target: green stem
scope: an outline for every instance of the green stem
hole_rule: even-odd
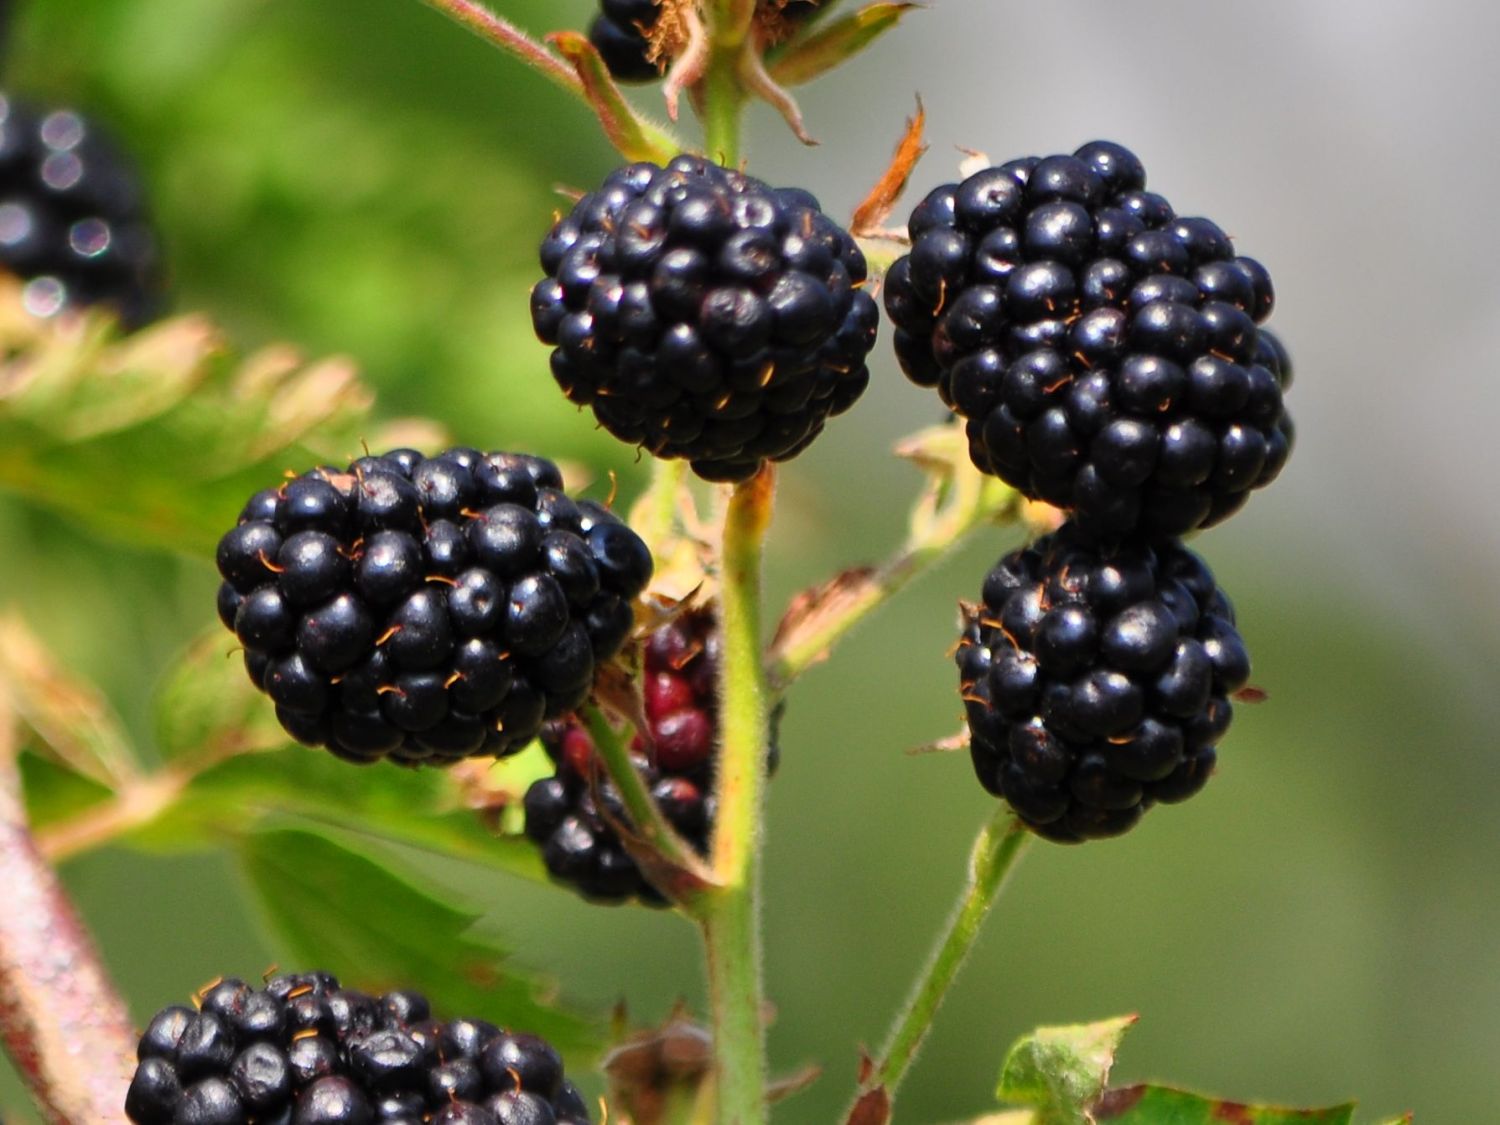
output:
[[[892,1099],[929,1030],[934,1017],[974,943],[984,919],[1030,839],[1030,835],[1003,805],[979,833],[970,858],[968,881],[946,931],[935,950],[908,1003],[900,1015],[865,1089],[883,1086]]]
[[[667,821],[652,797],[640,772],[636,769],[627,745],[597,706],[589,705],[582,713],[598,754],[620,794],[633,828],[675,866],[697,871],[702,864]]]
[[[755,7],[753,0],[710,0],[707,6],[705,25],[708,54],[698,103],[704,131],[704,146],[707,157],[727,167],[737,166],[741,155],[741,120],[746,98],[741,72],[741,56],[753,47],[750,31]]]
[[[442,13],[477,36],[517,57],[528,66],[540,72],[555,84],[583,99],[583,84],[572,68],[514,25],[473,0],[420,0],[426,5]]]
[[[759,908],[759,843],[767,754],[769,696],[763,670],[760,633],[762,544],[770,518],[775,476],[768,466],[754,478],[735,487],[725,513],[721,559],[720,598],[723,651],[720,676],[721,743],[716,791],[718,811],[711,856],[716,886],[703,895],[701,915],[708,957],[716,1061],[719,1125],[757,1125],[765,1120],[766,1063],[763,1038]]]
[[[688,462],[679,459],[652,458],[651,482],[631,512],[630,524],[653,551],[653,555],[659,555],[662,545],[667,542],[677,522]]]

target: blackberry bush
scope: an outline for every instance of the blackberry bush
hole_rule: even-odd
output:
[[[342,987],[334,976],[322,971],[274,976],[259,990],[235,978],[220,980],[195,997],[196,1007],[173,1005],[156,1012],[138,1042],[136,1070],[125,1098],[125,1114],[137,1125],[265,1125],[285,1121],[303,1125],[356,1125],[378,1121],[408,1125],[588,1125],[590,1114],[576,1088],[565,1077],[563,1060],[543,1038],[499,1028],[482,1019],[435,1020],[426,997],[415,991],[395,991],[375,996]]]
[[[24,299],[30,309],[45,316],[68,306],[103,304],[115,310],[128,328],[138,327],[158,315],[163,303],[155,234],[148,217],[143,190],[134,169],[112,141],[91,120],[68,108],[44,109],[0,93],[0,267],[26,280]]]
[[[1015,160],[934,189],[910,214],[911,249],[888,272],[884,296],[899,360],[912,382],[937,388],[944,402],[966,419],[972,461],[1028,495],[1069,510],[1083,529],[1111,537],[1138,530],[1176,535],[1220,522],[1281,471],[1290,451],[1293,428],[1282,403],[1281,348],[1258,329],[1274,305],[1270,276],[1256,260],[1237,254],[1228,236],[1209,219],[1179,217],[1163,197],[1147,190],[1145,169],[1134,155],[1116,143],[1092,142],[1067,155]]]
[[[545,719],[572,710],[588,697],[596,665],[618,651],[634,624],[632,604],[653,572],[650,552],[637,536],[601,503],[567,498],[557,466],[539,457],[455,448],[430,458],[408,449],[357,459],[345,469],[318,468],[254,496],[218,545],[220,619],[242,642],[249,676],[276,704],[278,719],[293,738],[356,762],[445,763],[471,756],[510,754],[535,739]]]
[[[1245,684],[1251,670],[1230,603],[1201,559],[1175,540],[1139,541],[1100,551],[1067,523],[1055,533],[1003,557],[985,578],[982,605],[971,610],[957,653],[974,769],[985,789],[1004,798],[1032,830],[1050,839],[1069,842],[1124,833],[1152,803],[1181,801],[1197,792],[1208,779],[1232,715],[1231,694]]]
[[[570,401],[591,406],[599,422],[615,436],[663,458],[686,458],[701,477],[725,481],[746,480],[766,461],[787,461],[811,443],[829,418],[850,408],[869,382],[865,359],[875,340],[879,311],[864,288],[867,264],[854,240],[823,213],[816,199],[801,189],[774,189],[748,175],[685,154],[660,167],[640,162],[612,172],[598,191],[586,194],[543,240],[540,257],[546,276],[532,291],[532,318],[539,339],[554,346],[550,368]]]

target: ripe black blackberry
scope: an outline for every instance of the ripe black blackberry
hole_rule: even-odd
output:
[[[616,80],[624,82],[648,82],[661,78],[661,70],[650,57],[646,35],[656,24],[661,13],[656,0],[600,0],[600,12],[590,25],[589,39],[600,54],[609,72]]]
[[[1248,654],[1235,629],[1233,608],[1202,560],[1175,540],[1133,540],[1105,551],[1088,543],[1070,523],[1058,531],[1002,558],[984,580],[983,604],[970,612],[957,654],[975,772],[987,790],[1006,799],[1026,825],[1047,838],[1068,842],[1123,833],[1155,802],[1178,802],[1198,792],[1215,766],[1217,745],[1233,716],[1229,695],[1245,684],[1250,670]]]
[[[644,643],[642,696],[651,742],[637,733],[630,750],[667,820],[694,849],[706,853],[716,809],[712,791],[718,729],[717,680],[720,641],[710,609],[683,614],[652,633]],[[610,822],[630,823],[618,794],[598,763],[593,740],[576,717],[569,716],[543,728],[542,743],[557,768],[553,776],[533,783],[525,796],[526,833],[542,847],[545,864],[556,880],[576,887],[586,898],[614,903],[634,897],[657,906],[665,901],[626,852]],[[777,759],[774,728],[770,758],[773,770]]]
[[[653,561],[643,541],[597,502],[567,498],[557,466],[539,457],[457,448],[428,459],[411,449],[360,458],[344,469],[319,468],[253,497],[218,547],[220,617],[240,638],[251,679],[275,701],[278,719],[293,738],[355,762],[448,763],[471,756],[511,754],[535,737],[545,719],[577,708],[590,693],[595,665],[617,651],[634,625],[632,602],[649,581]]]
[[[748,175],[684,154],[662,167],[641,163],[617,170],[553,227],[540,248],[546,277],[532,289],[532,318],[539,338],[553,346],[551,371],[571,401],[592,407],[599,422],[614,435],[664,458],[687,458],[698,475],[716,481],[751,477],[764,460],[787,460],[809,445],[829,417],[850,408],[869,382],[865,362],[878,326],[878,307],[862,287],[867,274],[864,257],[851,237],[822,212],[815,198],[801,189],[773,189]]]
[[[1259,262],[1236,254],[1225,232],[1207,219],[1178,217],[1164,198],[1145,189],[1145,170],[1133,154],[1115,143],[1093,142],[1068,155],[1016,160],[933,190],[911,213],[912,248],[887,273],[884,304],[898,331],[893,342],[903,368],[914,383],[936,387],[945,403],[965,418],[973,463],[1025,493],[1073,512],[1080,526],[1094,535],[1179,534],[1219,522],[1281,471],[1291,448],[1292,431],[1273,354],[1285,354],[1257,328],[1273,308],[1271,279]]]
[[[125,1115],[139,1125],[370,1125],[377,1120],[395,1125],[587,1125],[590,1113],[575,1087],[565,1079],[562,1059],[544,1039],[473,1019],[436,1020],[422,994],[403,990],[374,997],[343,987],[327,972],[274,976],[259,991],[234,978],[218,981],[195,998],[198,1007],[170,1006],[155,1014],[138,1043],[138,1066],[125,1098]]]
[[[114,308],[127,328],[138,327],[160,313],[162,296],[156,243],[137,176],[123,154],[91,121],[70,109],[46,110],[0,94],[0,267],[26,281],[22,299],[33,314],[50,315],[67,306],[102,304]]]

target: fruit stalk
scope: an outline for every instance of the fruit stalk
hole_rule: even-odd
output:
[[[1030,833],[1003,808],[992,816],[977,838],[970,856],[968,881],[947,927],[909,1000],[900,1013],[864,1089],[883,1087],[887,1098],[892,1099],[928,1033],[936,1013],[971,950],[985,918],[1030,839]]]
[[[750,48],[750,29],[754,13],[754,0],[708,0],[705,26],[708,42],[708,56],[701,89],[700,113],[704,131],[704,150],[708,158],[728,167],[734,167],[739,160],[741,119],[746,97],[741,71],[741,56]]]
[[[718,1084],[718,1122],[722,1125],[752,1125],[764,1121],[766,1066],[762,1029],[761,940],[759,922],[759,841],[766,768],[769,696],[762,663],[760,631],[761,602],[760,585],[763,539],[770,520],[775,472],[767,465],[753,478],[734,487],[725,512],[721,560],[721,749],[717,783],[718,819],[710,853],[717,886],[704,895],[699,915],[704,929],[709,971]]]
[[[134,1037],[125,1007],[109,978],[78,915],[54,873],[41,856],[29,832],[16,760],[15,719],[0,701],[0,884],[6,891],[6,908],[0,911],[0,1038],[48,1122],[124,1123],[121,1100],[133,1066]]]

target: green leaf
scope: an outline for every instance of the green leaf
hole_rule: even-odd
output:
[[[1008,1053],[996,1093],[999,1100],[1038,1107],[1037,1125],[1089,1125],[1087,1109],[1103,1092],[1121,1040],[1138,1017],[1131,1015],[1089,1024],[1038,1028],[1017,1042]]]
[[[559,31],[548,36],[548,40],[572,65],[582,85],[582,96],[595,113],[608,140],[625,159],[632,161],[647,161],[664,164],[681,150],[681,145],[663,137],[661,128],[648,123],[638,115],[619,89],[599,53],[586,36],[570,31]]]
[[[20,755],[18,761],[26,803],[28,821],[34,831],[98,805],[110,797],[110,790],[59,764],[49,756],[28,752]]]
[[[805,83],[844,63],[867,47],[885,32],[896,26],[905,14],[920,5],[910,3],[879,0],[846,16],[820,23],[808,33],[788,43],[768,66],[771,78],[780,85],[789,86]]]
[[[363,436],[384,445],[370,418],[373,396],[346,359],[309,362],[288,346],[272,346],[243,358],[233,356],[215,327],[200,316],[178,317],[121,338],[108,313],[93,311],[46,320],[29,317],[21,307],[15,281],[0,281],[0,350],[7,356],[8,376],[0,387],[0,487],[66,513],[96,533],[149,546],[209,554],[247,495],[280,479],[284,471],[357,454]]]
[[[192,777],[172,805],[157,818],[132,832],[128,841],[140,847],[174,849],[211,843],[273,821],[289,820],[372,840],[403,844],[540,882],[547,879],[535,846],[523,838],[496,836],[475,811],[464,806],[452,773],[433,769],[413,770],[384,763],[361,767],[342,762],[324,751],[286,745],[278,750],[232,756]]]
[[[1322,1109],[1304,1110],[1240,1104],[1205,1097],[1170,1088],[1141,1085],[1109,1091],[1094,1107],[1092,1120],[1102,1125],[1247,1125],[1351,1125],[1355,1106],[1348,1104]]]
[[[217,626],[187,648],[169,670],[156,691],[154,706],[156,744],[163,757],[174,761],[225,757],[229,755],[284,746],[287,740],[264,696],[251,685],[234,639]]]
[[[604,1033],[600,1022],[550,1005],[543,999],[549,984],[514,969],[501,945],[473,931],[477,915],[437,899],[374,862],[322,836],[308,832],[280,830],[249,835],[240,849],[244,868],[272,925],[299,966],[325,968],[361,988],[380,989],[409,986],[424,991],[444,1018],[477,1017],[544,1036],[575,1066],[598,1050]]]

